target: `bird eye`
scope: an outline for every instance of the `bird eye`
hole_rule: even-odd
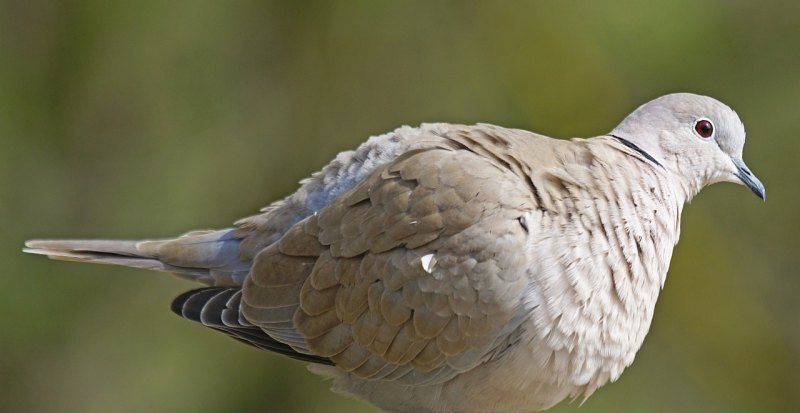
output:
[[[700,119],[695,122],[694,127],[695,132],[702,138],[709,138],[713,136],[714,132],[714,127],[712,123],[707,119]]]

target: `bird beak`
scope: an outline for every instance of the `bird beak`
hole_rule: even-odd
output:
[[[752,173],[742,159],[733,158],[732,160],[737,170],[736,175],[746,187],[747,187],[756,195],[764,201],[766,200],[766,195],[763,183]]]

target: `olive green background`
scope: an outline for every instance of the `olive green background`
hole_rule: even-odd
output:
[[[750,132],[744,158],[766,185],[769,198],[765,205],[744,188],[724,183],[705,190],[684,212],[683,231],[649,336],[631,369],[585,402],[562,403],[555,412],[800,412],[800,219],[798,107],[800,100],[800,3],[785,1],[486,1],[316,1],[312,2],[206,1],[0,1],[0,342],[0,412],[376,412],[366,404],[328,392],[328,383],[306,371],[303,364],[258,351],[170,314],[170,299],[193,285],[161,273],[52,261],[20,253],[24,239],[38,237],[168,237],[193,229],[222,227],[295,189],[297,181],[370,135],[425,121],[490,122],[560,137],[604,134],[639,104],[666,92],[689,91],[715,96],[737,109]]]

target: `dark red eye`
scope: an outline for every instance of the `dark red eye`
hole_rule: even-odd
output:
[[[714,131],[713,125],[710,121],[705,119],[702,119],[695,122],[694,128],[697,134],[704,138],[709,138],[713,135]]]

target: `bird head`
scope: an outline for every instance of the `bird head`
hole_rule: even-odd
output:
[[[718,100],[709,97],[687,93],[677,93],[663,96],[642,105],[623,120],[611,133],[634,144],[652,156],[678,177],[689,198],[693,197],[702,187],[718,182],[730,182],[742,184],[764,201],[766,197],[764,186],[743,161],[742,156],[746,133],[742,122],[736,112]]]

